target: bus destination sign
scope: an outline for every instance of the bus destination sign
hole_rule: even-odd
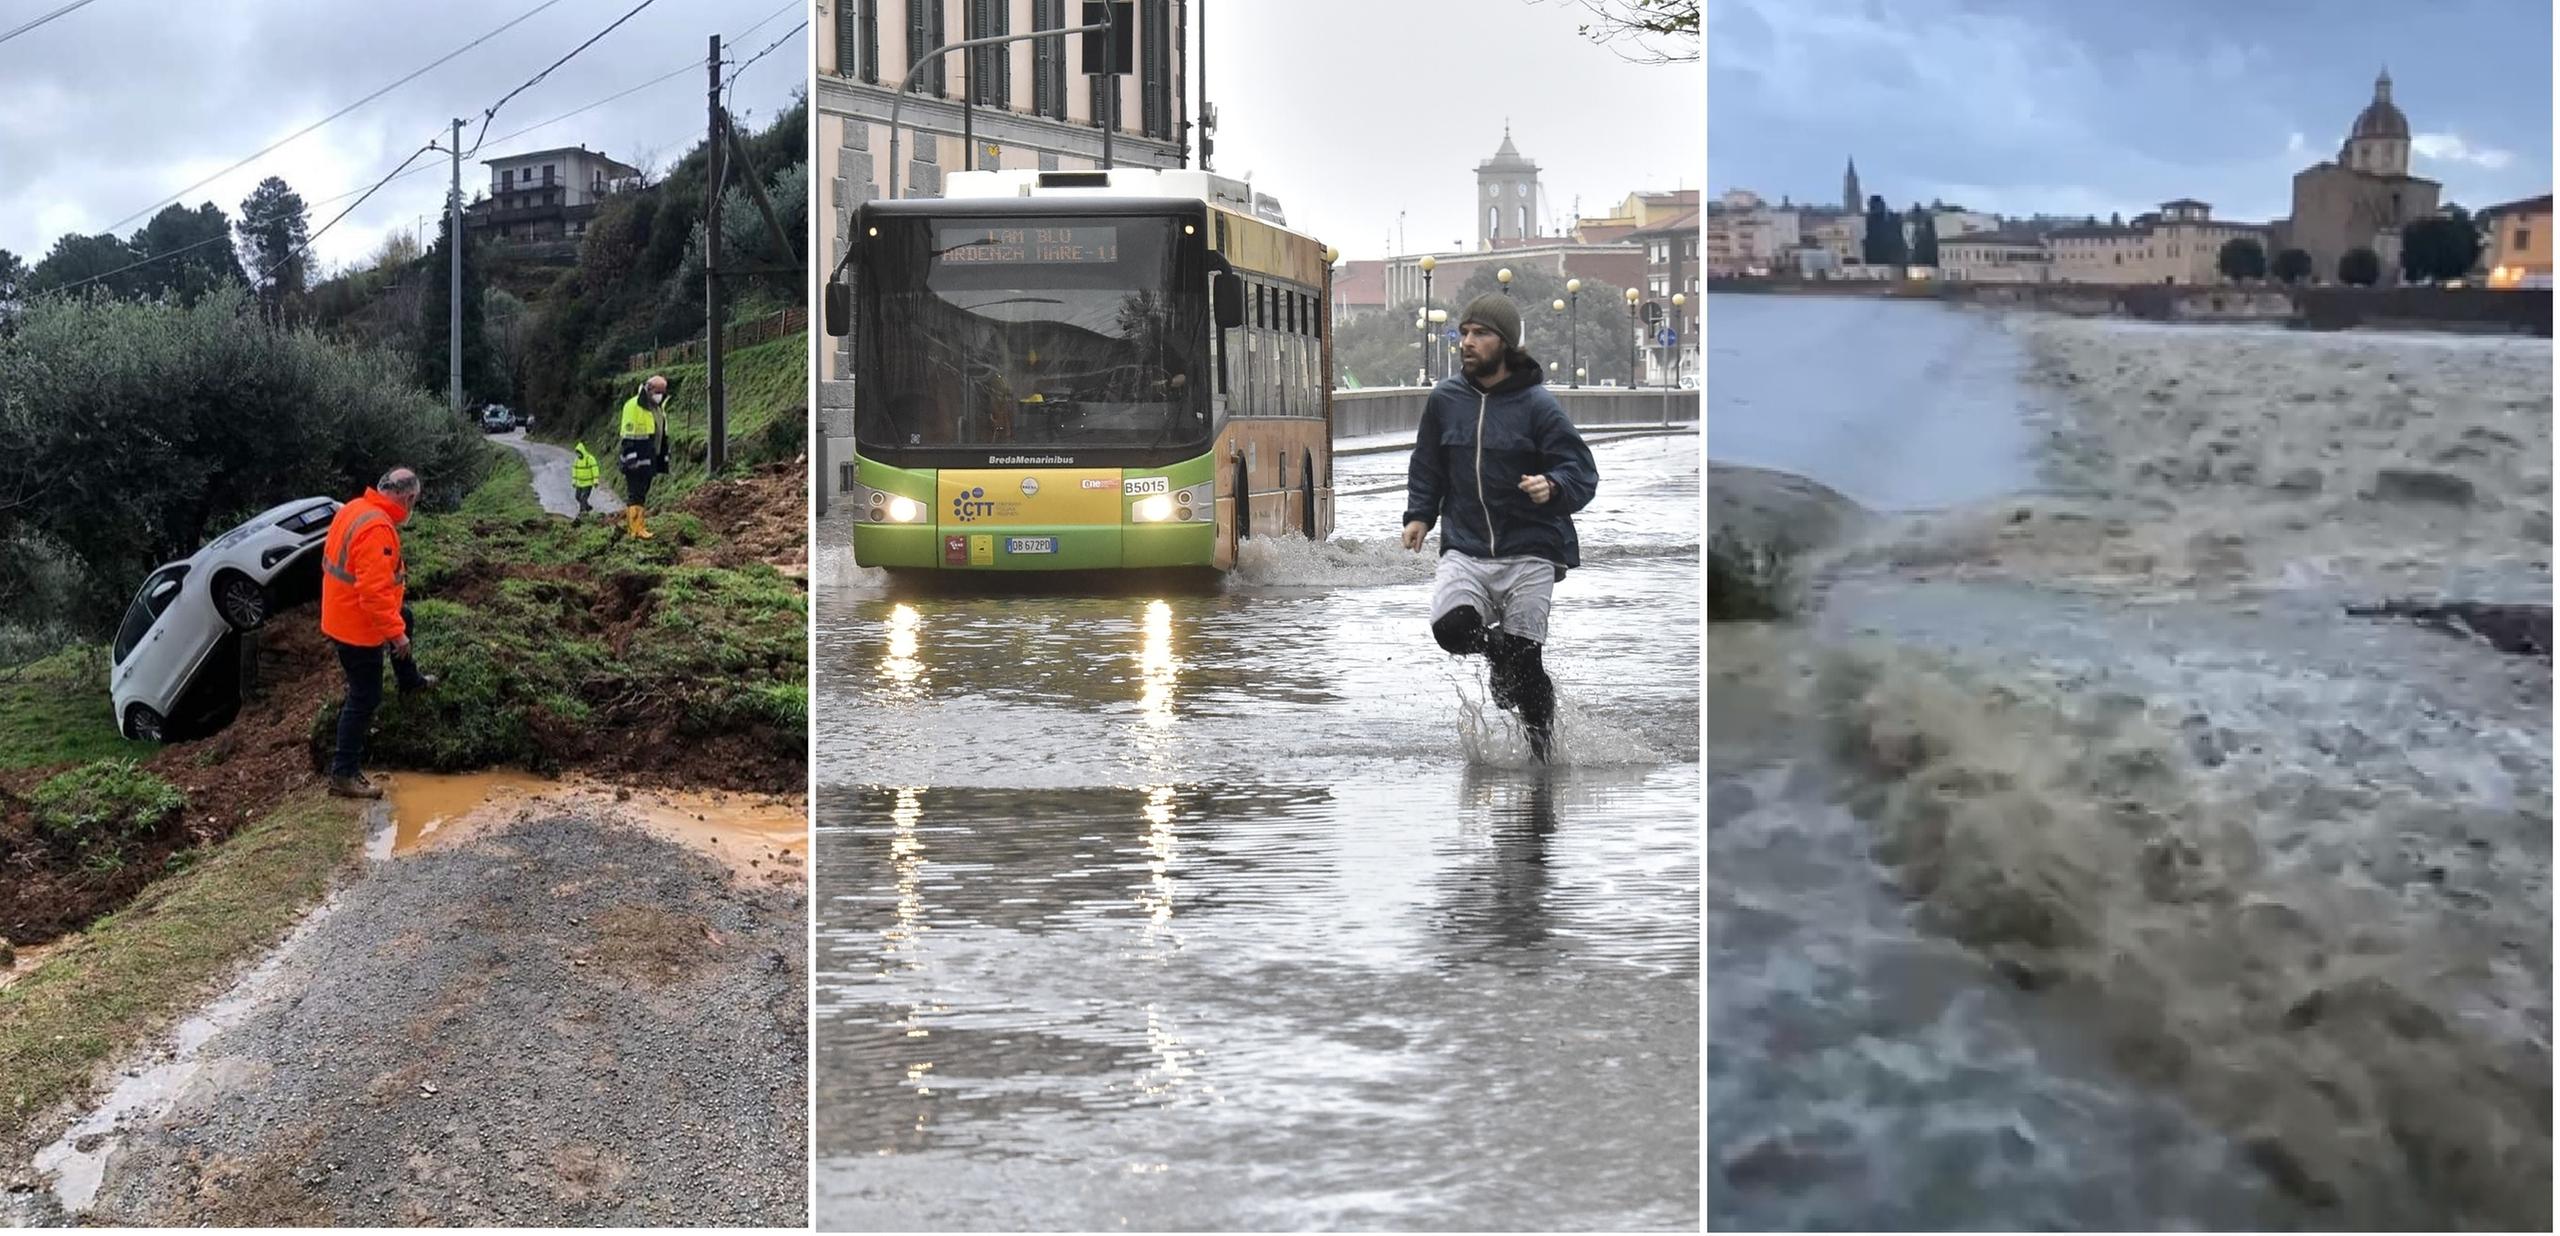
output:
[[[1076,264],[1109,263],[1117,261],[1117,228],[1109,226],[1033,227],[945,226],[936,229],[935,248],[944,262],[952,264]]]

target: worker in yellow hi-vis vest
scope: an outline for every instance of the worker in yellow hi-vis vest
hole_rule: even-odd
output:
[[[576,506],[575,518],[582,518],[590,509],[591,495],[600,478],[600,463],[582,440],[574,444],[571,472]]]
[[[667,470],[667,455],[658,415],[667,399],[668,381],[663,375],[652,375],[621,409],[619,461],[627,486],[626,531],[638,539],[653,539],[646,525],[645,508],[648,491],[655,476]]]

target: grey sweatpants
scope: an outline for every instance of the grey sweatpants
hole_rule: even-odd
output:
[[[1517,638],[1543,644],[1546,636],[1556,565],[1544,559],[1524,556],[1482,559],[1456,552],[1443,552],[1439,558],[1435,573],[1432,612],[1434,622],[1461,606],[1475,606],[1488,628],[1497,628]]]

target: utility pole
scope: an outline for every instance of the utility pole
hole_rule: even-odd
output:
[[[460,135],[464,121],[457,117],[452,121],[451,160],[451,182],[449,192],[449,254],[450,262],[448,356],[449,398],[452,410],[458,414],[463,410],[462,359],[462,246],[464,242],[459,179]]]
[[[726,426],[723,363],[724,309],[719,266],[722,234],[721,205],[723,183],[727,169],[723,111],[720,105],[721,75],[721,43],[718,34],[709,36],[708,200],[705,207],[706,353],[707,470],[715,474],[726,468]]]
[[[1214,144],[1211,123],[1212,109],[1209,103],[1205,85],[1208,44],[1205,27],[1206,3],[1196,8],[1196,20],[1199,29],[1200,51],[1194,70],[1193,87],[1197,97],[1199,120],[1199,169],[1205,172],[1211,170],[1211,157]]]

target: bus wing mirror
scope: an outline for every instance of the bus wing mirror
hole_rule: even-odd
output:
[[[829,281],[823,288],[823,317],[825,333],[839,337],[849,334],[851,311],[851,285],[838,281]]]
[[[1213,295],[1215,323],[1221,330],[1242,327],[1246,323],[1244,282],[1240,276],[1230,271],[1217,273],[1213,278]]]

